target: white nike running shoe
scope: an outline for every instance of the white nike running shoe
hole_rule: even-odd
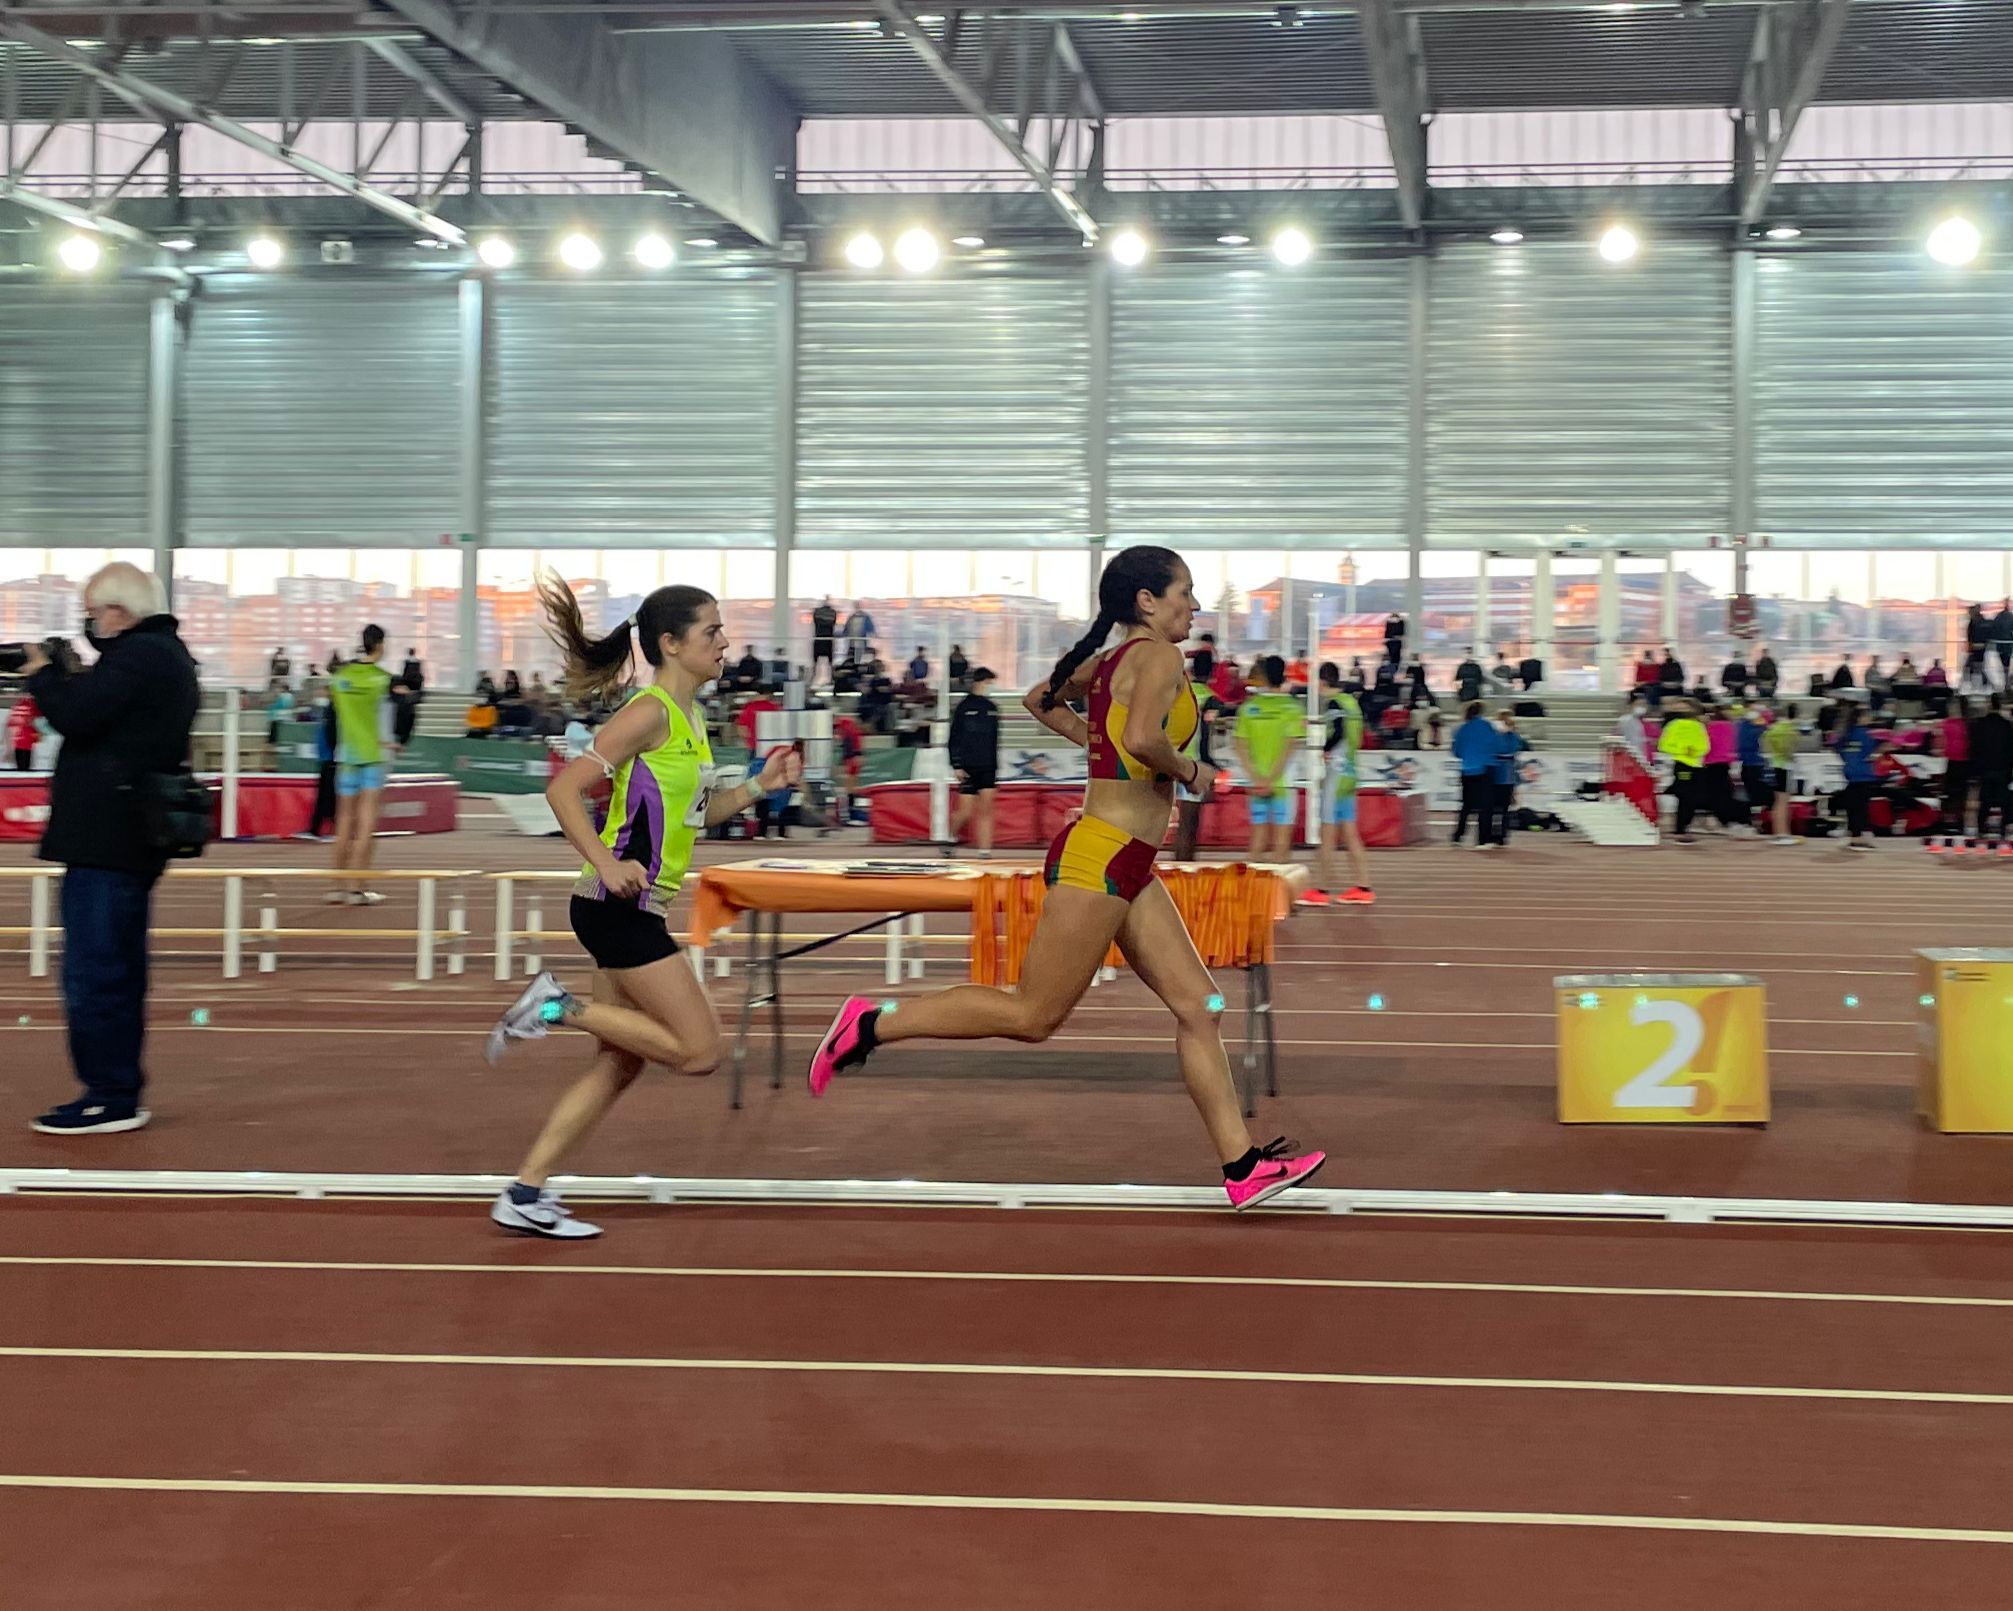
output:
[[[534,978],[489,1033],[485,1053],[487,1062],[494,1065],[500,1062],[512,1042],[545,1038],[549,1027],[545,1012],[552,1003],[568,1001],[568,993],[552,973],[546,971]]]
[[[588,1239],[602,1235],[601,1227],[575,1219],[554,1193],[545,1190],[535,1204],[522,1204],[515,1202],[506,1188],[492,1204],[491,1219],[499,1226],[514,1233],[556,1239]]]

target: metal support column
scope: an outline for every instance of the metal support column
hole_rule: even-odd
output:
[[[1666,551],[1663,557],[1663,571],[1661,579],[1659,627],[1664,646],[1673,646],[1677,636],[1678,620],[1676,573],[1673,553]]]
[[[1603,694],[1616,694],[1619,689],[1619,665],[1618,658],[1620,620],[1617,554],[1612,548],[1602,551],[1600,558],[1598,603],[1598,688]]]
[[[479,553],[486,526],[485,483],[487,439],[485,398],[488,355],[487,325],[489,286],[481,276],[471,274],[459,282],[459,450],[460,490],[458,510],[462,571],[457,614],[458,686],[472,693],[482,666],[481,618],[479,594]]]
[[[1755,467],[1753,449],[1753,423],[1756,339],[1756,260],[1752,253],[1737,250],[1731,256],[1731,392],[1732,455],[1728,530],[1733,542],[1734,564],[1733,590],[1737,596],[1750,593],[1747,577],[1747,545],[1754,527]]]
[[[1409,279],[1406,500],[1405,531],[1409,558],[1405,613],[1412,642],[1424,650],[1422,559],[1427,533],[1427,450],[1426,446],[1429,292],[1430,259],[1420,254],[1409,261]]]
[[[793,267],[778,268],[776,280],[777,314],[776,344],[777,394],[774,538],[773,641],[793,654],[790,568],[796,533],[798,461],[797,414],[799,379],[799,278]]]
[[[1104,566],[1109,533],[1109,457],[1112,285],[1110,260],[1101,252],[1090,262],[1087,307],[1087,434],[1085,443],[1090,571],[1088,610],[1095,617],[1098,578]]]
[[[1531,640],[1533,644],[1532,654],[1541,662],[1546,679],[1554,677],[1556,598],[1552,552],[1547,549],[1539,552],[1535,559],[1532,594]]]
[[[1490,566],[1491,554],[1486,550],[1478,551],[1473,638],[1474,652],[1479,656],[1486,656],[1492,641],[1490,578]]]
[[[173,609],[175,551],[181,544],[181,503],[178,410],[184,342],[185,301],[179,293],[167,292],[154,297],[150,310],[147,423],[146,492],[149,540],[155,570],[169,608]]]

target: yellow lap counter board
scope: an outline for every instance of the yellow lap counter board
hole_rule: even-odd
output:
[[[1917,1110],[1931,1127],[1942,1131],[2013,1134],[2013,949],[1926,949],[1916,951],[1918,1050]]]
[[[1764,989],[1759,979],[1742,974],[1639,974],[1567,975],[1554,978],[1558,1036],[1558,1115],[1561,1123],[1652,1124],[1765,1124],[1770,1116]]]

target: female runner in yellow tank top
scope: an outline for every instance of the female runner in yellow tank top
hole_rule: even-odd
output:
[[[635,644],[652,670],[651,680],[601,729],[588,749],[551,780],[546,793],[559,826],[585,862],[570,905],[571,927],[595,964],[592,1000],[578,1000],[548,972],[532,982],[490,1033],[489,1060],[495,1063],[513,1041],[541,1038],[553,1025],[583,1030],[600,1042],[595,1059],[557,1103],[515,1179],[491,1207],[494,1222],[518,1233],[568,1239],[599,1235],[598,1228],[574,1219],[547,1187],[550,1175],[650,1062],[685,1075],[710,1075],[721,1057],[720,1027],[705,993],[668,931],[665,918],[686,873],[697,837],[801,779],[802,760],[790,747],[774,751],[758,774],[728,790],[716,789],[698,691],[719,676],[728,645],[715,598],[695,587],[672,586],[650,593],[634,617]],[[633,662],[631,623],[596,642],[587,638],[577,602],[561,580],[547,576],[539,586],[550,633],[565,656],[564,689],[570,698],[614,700],[627,687]],[[614,784],[607,824],[597,836],[582,795],[604,778]]]
[[[1051,730],[1090,752],[1090,775],[1082,816],[1059,836],[1048,855],[1046,900],[1017,992],[967,984],[902,1003],[857,996],[845,1002],[811,1064],[810,1089],[821,1095],[835,1074],[862,1065],[877,1047],[916,1039],[1046,1041],[1072,1013],[1115,939],[1131,968],[1174,1014],[1181,1075],[1219,1156],[1230,1206],[1245,1209],[1309,1178],[1325,1159],[1320,1151],[1296,1155],[1284,1139],[1257,1148],[1245,1126],[1219,1024],[1224,1005],[1171,898],[1152,873],[1153,858],[1168,831],[1174,782],[1207,799],[1214,788],[1214,769],[1181,751],[1199,719],[1179,646],[1188,636],[1196,609],[1191,575],[1179,556],[1162,547],[1122,550],[1099,577],[1099,613],[1089,631],[1025,699],[1026,709]],[[1126,629],[1123,642],[1100,654],[1114,626]],[[1089,719],[1069,707],[1072,697],[1085,700]]]

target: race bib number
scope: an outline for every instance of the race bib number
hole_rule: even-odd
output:
[[[705,768],[700,771],[699,782],[683,820],[683,827],[703,830],[707,825],[708,811],[717,776],[716,769]]]

